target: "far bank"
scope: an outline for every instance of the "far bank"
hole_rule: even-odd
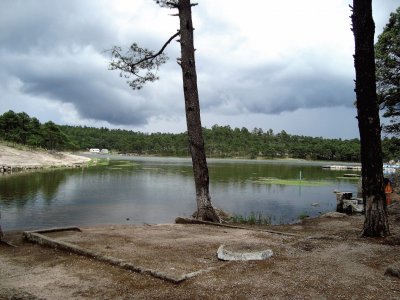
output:
[[[20,149],[14,147],[10,147],[0,143],[0,170],[4,172],[12,172],[30,170],[35,170],[53,168],[71,168],[85,166],[91,160],[88,157],[80,156],[65,152],[61,152],[41,150],[30,150],[26,147],[20,147]]]

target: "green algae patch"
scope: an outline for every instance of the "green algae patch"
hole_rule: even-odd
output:
[[[313,181],[305,179],[300,180],[298,179],[282,179],[271,177],[260,177],[253,180],[253,183],[264,184],[286,185],[295,186],[325,186],[330,184],[328,182],[320,181]]]
[[[94,158],[89,161],[88,166],[108,166],[109,164],[109,160],[107,159],[102,159]]]
[[[135,167],[140,165],[136,163],[131,161],[118,161],[118,163],[117,164],[113,164],[112,167],[115,168],[133,167]]]
[[[357,181],[361,178],[359,177],[350,177],[340,176],[335,178],[338,178],[336,179],[351,180]]]

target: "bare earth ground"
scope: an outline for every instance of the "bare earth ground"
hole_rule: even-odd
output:
[[[307,219],[301,224],[269,227],[271,229],[294,233],[298,236],[290,236],[249,229],[245,230],[204,225],[171,224],[132,226],[107,226],[83,229],[79,232],[70,231],[45,234],[54,239],[66,242],[132,263],[141,267],[155,270],[176,276],[200,270],[204,272],[179,284],[175,284],[147,275],[125,270],[85,257],[23,241],[21,232],[8,233],[5,238],[19,247],[15,248],[0,245],[0,299],[263,299],[400,299],[400,278],[384,275],[387,266],[400,263],[400,248],[398,240],[400,234],[399,201],[390,217],[392,238],[367,239],[358,237],[364,216],[336,216]],[[216,252],[221,243],[236,249],[258,250],[264,248],[272,249],[275,255],[267,261],[253,261],[227,262],[217,261]]]
[[[0,166],[11,166],[14,168],[35,168],[58,167],[70,167],[78,165],[87,163],[90,159],[86,157],[79,156],[67,153],[52,152],[44,151],[25,151],[10,147],[0,144]]]

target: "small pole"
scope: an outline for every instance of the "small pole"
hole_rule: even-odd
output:
[[[302,179],[302,171],[300,169],[299,178],[301,182]]]
[[[0,241],[2,241],[4,236],[1,226],[1,222],[0,224]],[[1,211],[0,213],[0,220],[1,218]]]

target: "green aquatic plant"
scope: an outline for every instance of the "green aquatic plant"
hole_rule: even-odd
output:
[[[252,182],[260,184],[272,184],[281,185],[302,186],[324,186],[329,184],[328,182],[320,181],[312,181],[305,179],[299,180],[301,179],[282,179],[271,177],[259,177],[255,179]]]
[[[95,158],[91,159],[88,163],[88,166],[108,166],[110,161],[109,159],[104,159]]]
[[[118,161],[118,163],[116,164],[112,164],[112,167],[115,168],[133,167],[140,165],[132,161]]]
[[[249,216],[245,216],[238,214],[234,214],[232,218],[231,219],[232,223],[239,224],[258,225],[270,225],[271,223],[271,217],[267,216],[264,216],[261,212],[255,213],[256,212],[251,212]]]

